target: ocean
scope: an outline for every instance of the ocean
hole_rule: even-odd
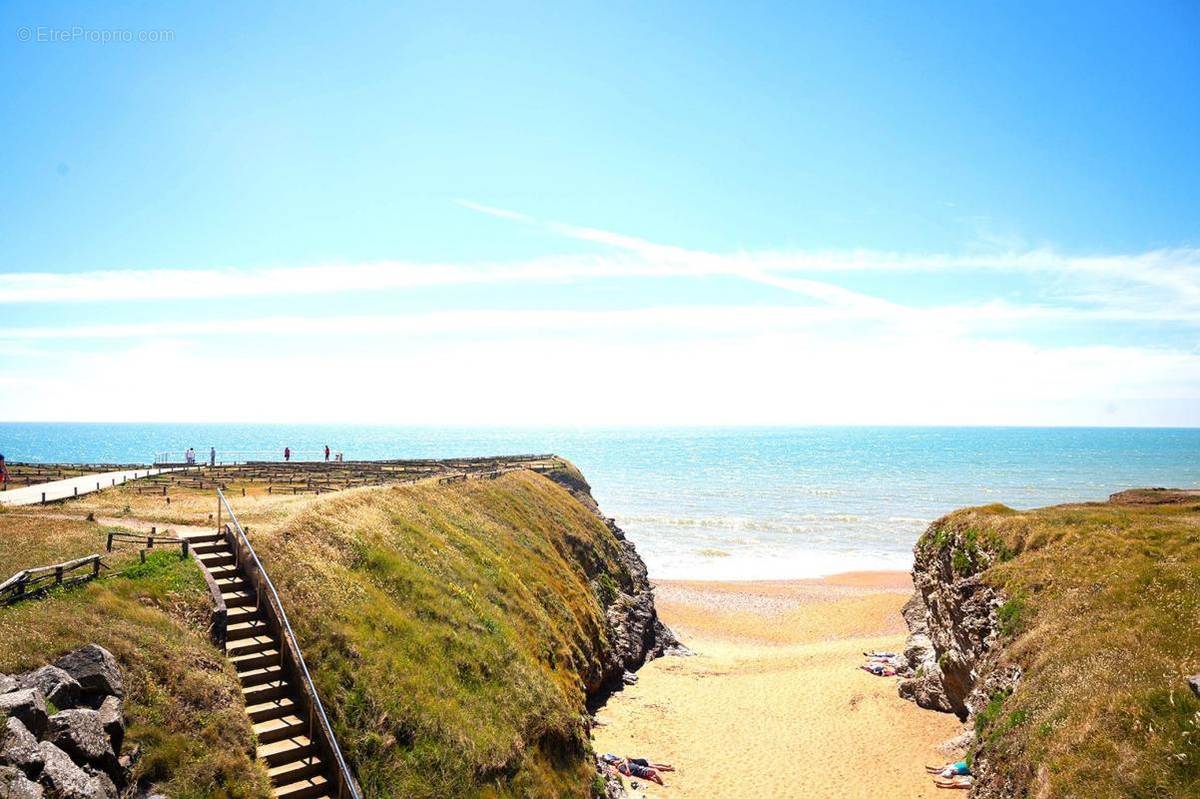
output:
[[[1200,487],[1200,429],[811,427],[799,428],[515,429],[233,424],[146,424],[0,423],[0,451],[13,461],[72,462],[148,462],[158,453],[195,447],[202,460],[213,445],[220,457],[281,457],[283,446],[314,455],[327,443],[350,459],[423,458],[520,453],[559,453],[579,465],[605,513],[615,517],[647,561],[652,577],[666,579],[779,579],[816,576],[854,569],[909,568],[913,542],[933,519],[957,507],[998,502],[1020,509],[1076,501],[1101,501],[1114,491],[1133,486]]]

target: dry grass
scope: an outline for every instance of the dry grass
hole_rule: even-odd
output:
[[[956,542],[956,563],[966,569],[985,567],[983,579],[1004,589],[1010,600],[1000,613],[1009,640],[1005,655],[1023,666],[1024,674],[1018,691],[1009,698],[997,696],[980,724],[989,754],[1040,796],[1123,799],[1200,796],[1200,703],[1186,687],[1185,676],[1200,672],[1200,504],[1146,506],[1099,504],[1056,507],[1020,513],[998,506],[960,511],[945,519],[930,538]]]
[[[281,590],[342,741],[368,796],[444,797],[541,797],[590,795],[593,778],[583,717],[584,683],[597,679],[605,632],[600,602],[580,564],[586,561],[618,583],[628,579],[617,564],[617,542],[601,522],[559,486],[529,472],[490,481],[355,490],[310,501],[283,524],[261,527],[253,539]]]

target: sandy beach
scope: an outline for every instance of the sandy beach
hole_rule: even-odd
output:
[[[858,669],[865,649],[902,649],[905,630],[899,611],[912,589],[908,574],[901,572],[855,572],[817,580],[754,582],[656,581],[658,612],[696,656],[660,658],[641,669],[638,683],[614,696],[598,715],[595,750],[673,763],[679,770],[665,775],[666,788],[640,782],[634,796],[719,799],[727,797],[944,797],[923,772],[923,764],[948,759],[934,747],[961,731],[954,717],[921,710],[897,697],[895,678],[878,678]]]

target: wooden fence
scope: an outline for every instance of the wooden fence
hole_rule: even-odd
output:
[[[0,584],[0,601],[10,603],[32,595],[56,585],[83,582],[97,577],[103,564],[100,554],[93,554],[84,557],[58,564],[24,570],[19,572]]]

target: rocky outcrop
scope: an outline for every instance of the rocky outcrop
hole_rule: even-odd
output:
[[[0,675],[0,780],[0,798],[16,799],[116,799],[127,788],[129,780],[128,763],[119,759],[125,730],[121,701],[123,686],[119,667],[111,654],[101,647],[90,645],[60,658],[54,665],[48,665],[22,675]]]
[[[584,562],[595,591],[604,604],[610,650],[606,653],[604,672],[598,685],[589,687],[589,693],[596,694],[619,687],[625,682],[624,676],[638,670],[646,661],[668,654],[689,654],[672,632],[658,617],[645,563],[614,519],[604,516],[592,495],[590,486],[579,471],[568,464],[564,468],[548,471],[545,475],[563,487],[604,522],[619,543],[622,577],[619,585],[597,566]]]
[[[950,519],[941,519],[933,524],[914,547],[913,581],[916,591],[902,611],[909,631],[899,686],[900,696],[928,709],[953,713],[966,723],[986,707],[993,696],[1010,693],[1016,689],[1021,675],[1018,667],[1003,663],[998,610],[1004,603],[1002,593],[982,580],[981,572],[999,556],[980,543],[968,529],[958,529]],[[976,750],[972,771],[977,781],[971,796],[993,799],[1011,796],[1003,787],[1004,781],[991,772],[985,754]],[[969,742],[972,737],[969,731],[963,739]]]

